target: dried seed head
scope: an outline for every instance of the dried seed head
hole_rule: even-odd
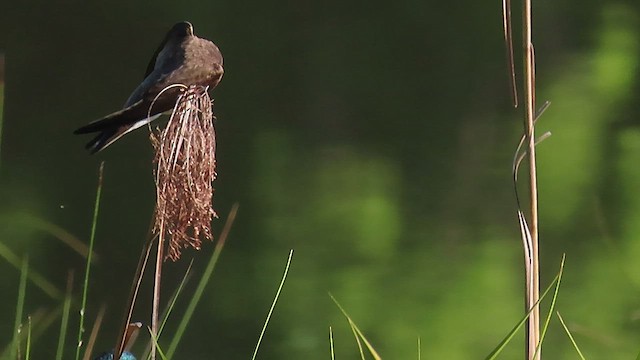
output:
[[[202,238],[212,240],[211,222],[213,217],[218,217],[212,207],[213,191],[212,182],[216,178],[215,165],[216,142],[212,108],[213,104],[206,88],[199,86],[191,86],[186,88],[178,100],[165,129],[157,129],[151,133],[151,141],[155,149],[155,176],[157,200],[153,233],[169,240],[167,257],[175,261],[180,257],[181,249],[187,247],[200,248]]]

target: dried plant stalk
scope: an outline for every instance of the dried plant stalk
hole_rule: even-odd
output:
[[[213,103],[205,87],[199,86],[191,86],[186,88],[178,99],[165,130],[157,129],[151,133],[151,141],[156,151],[154,161],[156,166],[155,173],[157,200],[154,224],[154,234],[169,240],[167,257],[174,261],[179,259],[182,249],[188,247],[200,249],[202,238],[212,240],[211,222],[213,217],[217,217],[212,205],[214,190],[211,182],[216,178],[215,165],[216,141],[212,108]]]

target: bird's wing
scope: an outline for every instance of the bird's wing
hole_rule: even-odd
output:
[[[145,73],[144,78],[147,78],[149,74],[151,74],[155,68],[157,59],[159,54],[163,50],[167,43],[170,37],[170,33],[168,33],[158,47],[154,53],[148,65]]]
[[[145,74],[143,78],[146,78],[154,70],[156,62],[158,55],[162,50],[164,47],[166,40],[158,47],[158,48],[155,52],[148,65]]]
[[[125,103],[124,108],[132,106],[141,101],[153,101],[153,97],[157,96],[162,91],[166,85],[166,78],[169,74],[162,73],[158,68],[149,74],[138,86],[131,94]]]

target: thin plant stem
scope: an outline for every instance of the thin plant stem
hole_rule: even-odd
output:
[[[10,359],[16,359],[18,354],[20,342],[20,330],[24,306],[26,295],[26,284],[28,275],[29,265],[29,261],[28,257],[24,257],[22,263],[20,280],[19,284],[18,299],[16,307],[16,315],[14,325],[13,338],[11,344]]]
[[[159,316],[160,298],[161,288],[162,268],[164,260],[164,217],[162,219],[159,226],[156,263],[154,279],[153,299],[152,318],[152,323],[151,330],[154,336],[157,340],[159,325]],[[156,360],[156,348],[155,344],[151,349],[151,359]]]
[[[74,272],[70,271],[67,278],[67,283],[66,294],[64,299],[60,331],[57,350],[56,355],[56,360],[62,360],[63,356],[67,333],[72,296],[72,292],[74,276]]]
[[[362,359],[365,359],[363,350],[362,343],[363,342],[375,360],[380,360],[381,357],[369,341],[364,335],[361,331],[357,325],[342,306],[338,302],[331,293],[329,295],[339,309],[348,321],[357,343],[360,353]]]
[[[331,326],[329,326],[329,334],[330,346],[331,360],[335,360],[335,351],[334,346],[333,331]]]
[[[569,338],[574,348],[578,354],[581,360],[585,360],[585,358],[577,344],[566,324],[563,319],[559,312],[557,312],[557,315],[560,322],[562,326]]]
[[[49,281],[41,274],[32,269],[28,274],[28,279],[37,287],[53,299],[57,300],[63,298],[63,292]],[[4,259],[19,271],[21,270],[22,263],[22,259],[8,247],[1,243],[0,244],[0,258]]]
[[[540,338],[540,317],[538,301],[539,297],[539,255],[538,232],[538,205],[535,139],[535,127],[534,123],[535,115],[535,63],[532,39],[532,0],[524,0],[523,15],[523,39],[525,83],[525,129],[527,136],[528,147],[530,212],[531,256],[531,272],[528,276],[527,297],[527,307],[534,306],[531,315],[528,320],[527,343],[527,358],[531,360],[538,360],[541,356],[541,351],[536,352]]]
[[[534,354],[536,357],[539,352],[547,331],[552,317],[555,310],[556,305],[561,283],[561,278],[559,277],[556,283],[548,314],[541,332],[540,340],[536,349],[536,353]],[[566,255],[564,253],[561,262],[561,272],[563,272],[564,268],[565,259]]]
[[[556,294],[558,290],[557,283],[561,281],[563,275],[564,267],[564,259],[560,267],[559,271],[551,283],[542,294],[540,298],[537,303],[533,304],[534,306],[528,309],[524,317],[512,329],[505,337],[500,343],[485,359],[488,360],[493,360],[497,358],[499,354],[503,351],[507,344],[512,340],[515,335],[519,330],[528,320],[533,310],[539,303],[543,299],[544,299],[554,286],[556,286]]]
[[[148,331],[150,331],[150,336],[153,344],[152,348],[156,348],[159,355],[162,360],[165,360],[170,358],[166,356],[160,347],[158,340],[151,330],[151,329],[148,328]]]
[[[214,249],[213,254],[208,263],[189,304],[188,304],[183,317],[180,322],[173,338],[166,353],[166,357],[170,360],[173,356],[190,320],[201,297],[208,282],[213,274],[216,265],[227,239],[236,216],[238,209],[238,205],[236,202],[233,206],[228,216],[225,224]]]
[[[3,123],[4,101],[4,78],[0,78],[0,150],[1,152],[2,144]],[[4,74],[5,72],[5,58],[4,53],[0,53],[0,74]],[[0,157],[0,163],[1,161],[1,155]]]
[[[171,314],[179,297],[180,296],[190,274],[193,263],[193,259],[189,265],[175,293],[172,297],[166,312],[163,317],[162,322],[160,325],[158,333],[158,338],[162,333],[163,329],[167,322],[169,317]]]
[[[95,344],[104,316],[106,309],[104,303],[100,308],[97,315],[92,328],[87,344],[83,358],[83,360],[90,360],[90,356]]]
[[[135,305],[145,270],[149,259],[154,238],[152,234],[153,223],[152,221],[148,234],[148,241],[146,241],[140,256],[133,281],[127,306],[127,312],[119,332],[114,353],[116,358],[119,358],[124,350],[127,330],[132,318]]]
[[[293,249],[291,249],[289,255],[282,278],[273,301],[270,308],[266,319],[261,332],[251,360],[255,360],[262,340],[266,331],[268,324],[273,313],[274,309],[283,287],[286,280],[287,276],[290,266],[293,254]]]
[[[518,95],[517,90],[515,66],[513,44],[513,38],[511,16],[511,0],[502,0],[503,12],[503,33],[506,46],[506,54],[508,65],[510,83],[509,81],[512,104],[516,109],[518,106]]]
[[[32,329],[32,320],[31,316],[28,317],[27,328],[27,334],[26,345],[25,356],[25,360],[30,360],[31,339]]]
[[[80,350],[82,346],[82,338],[84,331],[85,310],[87,301],[90,273],[95,236],[97,225],[103,180],[104,170],[104,162],[101,162],[99,169],[98,183],[95,202],[90,236],[89,247],[86,264],[85,275],[83,285],[83,292],[80,313],[80,320],[79,324],[76,348],[76,354],[75,359],[80,360]]]
[[[349,319],[349,324],[357,344],[361,360],[365,360],[365,357],[361,341],[360,337],[359,337],[353,322],[350,320]]]
[[[192,259],[178,287],[175,292],[172,296],[167,309],[165,310],[162,317],[162,321],[159,328],[157,338],[158,338],[162,335],[164,328],[167,323],[170,316],[175,306],[180,295],[181,295],[184,288],[190,275],[191,270],[193,265],[193,259]],[[150,359],[150,352],[154,342],[150,342],[140,359]]]

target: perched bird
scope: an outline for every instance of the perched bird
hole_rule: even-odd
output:
[[[98,133],[98,135],[85,146],[91,153],[95,153],[105,148],[127,133],[140,127],[156,119],[163,113],[173,109],[180,94],[185,87],[171,85],[200,85],[214,89],[223,76],[223,58],[218,48],[213,42],[195,36],[192,24],[188,22],[181,22],[171,28],[154,54],[147,68],[144,79],[140,85],[135,89],[126,102],[123,109],[93,122],[74,131],[75,134]]]

